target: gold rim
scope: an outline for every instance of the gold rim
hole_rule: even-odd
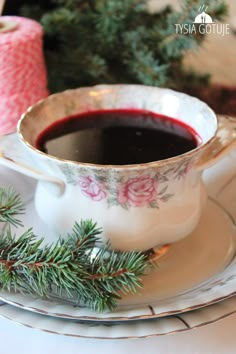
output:
[[[207,141],[207,142],[200,145],[194,149],[183,154],[162,160],[139,164],[121,165],[108,165],[79,162],[74,161],[60,158],[43,152],[39,150],[32,145],[25,139],[20,130],[21,126],[23,120],[27,118],[28,114],[34,109],[43,105],[45,101],[51,101],[55,98],[63,94],[65,95],[80,89],[95,89],[104,85],[95,85],[97,86],[79,88],[67,90],[63,92],[53,94],[39,101],[34,105],[29,107],[26,112],[22,114],[17,124],[17,131],[18,135],[22,141],[29,149],[45,158],[50,158],[56,161],[70,164],[74,165],[78,165],[82,167],[89,167],[95,169],[111,169],[115,170],[126,169],[132,170],[150,168],[174,163],[179,160],[183,158],[190,158],[200,151],[207,149],[209,145],[213,142],[216,136],[218,125],[219,127],[219,120],[216,114],[206,105],[211,112],[215,115],[217,125],[214,136]],[[112,88],[121,85],[106,85]],[[128,85],[134,87],[136,86],[139,87],[143,85]],[[191,96],[181,93],[181,94],[186,96],[191,98]],[[203,102],[196,98],[193,97],[196,101]],[[149,87],[156,88],[151,86],[145,86]],[[174,91],[169,89],[168,89],[168,91]]]

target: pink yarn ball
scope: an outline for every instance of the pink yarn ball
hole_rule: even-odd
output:
[[[0,32],[0,134],[10,133],[15,131],[17,122],[22,114],[27,108],[48,95],[47,84],[47,77],[43,53],[43,45],[42,41],[43,33],[43,28],[38,22],[21,17],[9,16],[5,16],[1,18],[1,22],[13,22],[17,25],[14,30],[7,32]]]

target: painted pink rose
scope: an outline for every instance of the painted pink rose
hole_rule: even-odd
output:
[[[78,183],[80,187],[83,194],[84,195],[89,198],[95,201],[100,201],[106,197],[106,193],[104,190],[102,185],[93,178],[89,176],[85,176],[87,177],[80,177]]]
[[[155,200],[156,196],[157,182],[152,178],[148,176],[145,176],[137,178],[130,178],[127,182],[120,185],[118,191],[117,197],[119,204],[127,204],[127,202],[130,206],[139,207],[148,206],[150,202]]]

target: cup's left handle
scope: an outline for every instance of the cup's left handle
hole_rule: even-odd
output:
[[[198,161],[197,167],[200,171],[211,166],[226,155],[229,151],[236,147],[236,118],[220,115],[218,118],[219,126],[215,137],[212,143],[206,149],[201,157],[199,163]]]
[[[27,160],[26,154],[21,145],[18,137],[16,133],[3,136],[0,137],[0,164],[21,173],[25,175],[44,182],[50,186],[50,189],[54,194],[59,196],[63,194],[65,189],[65,183],[61,180],[53,176],[46,175],[42,172],[38,170],[33,168]]]

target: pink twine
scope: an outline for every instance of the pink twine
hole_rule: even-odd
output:
[[[4,22],[7,21],[15,22],[17,26],[15,30],[8,32],[0,32],[0,134],[10,133],[16,131],[16,125],[22,113],[24,113],[28,107],[32,105],[41,99],[48,96],[47,83],[47,78],[43,54],[42,43],[43,30],[41,25],[35,21],[21,17],[9,16],[5,16],[0,19]]]

